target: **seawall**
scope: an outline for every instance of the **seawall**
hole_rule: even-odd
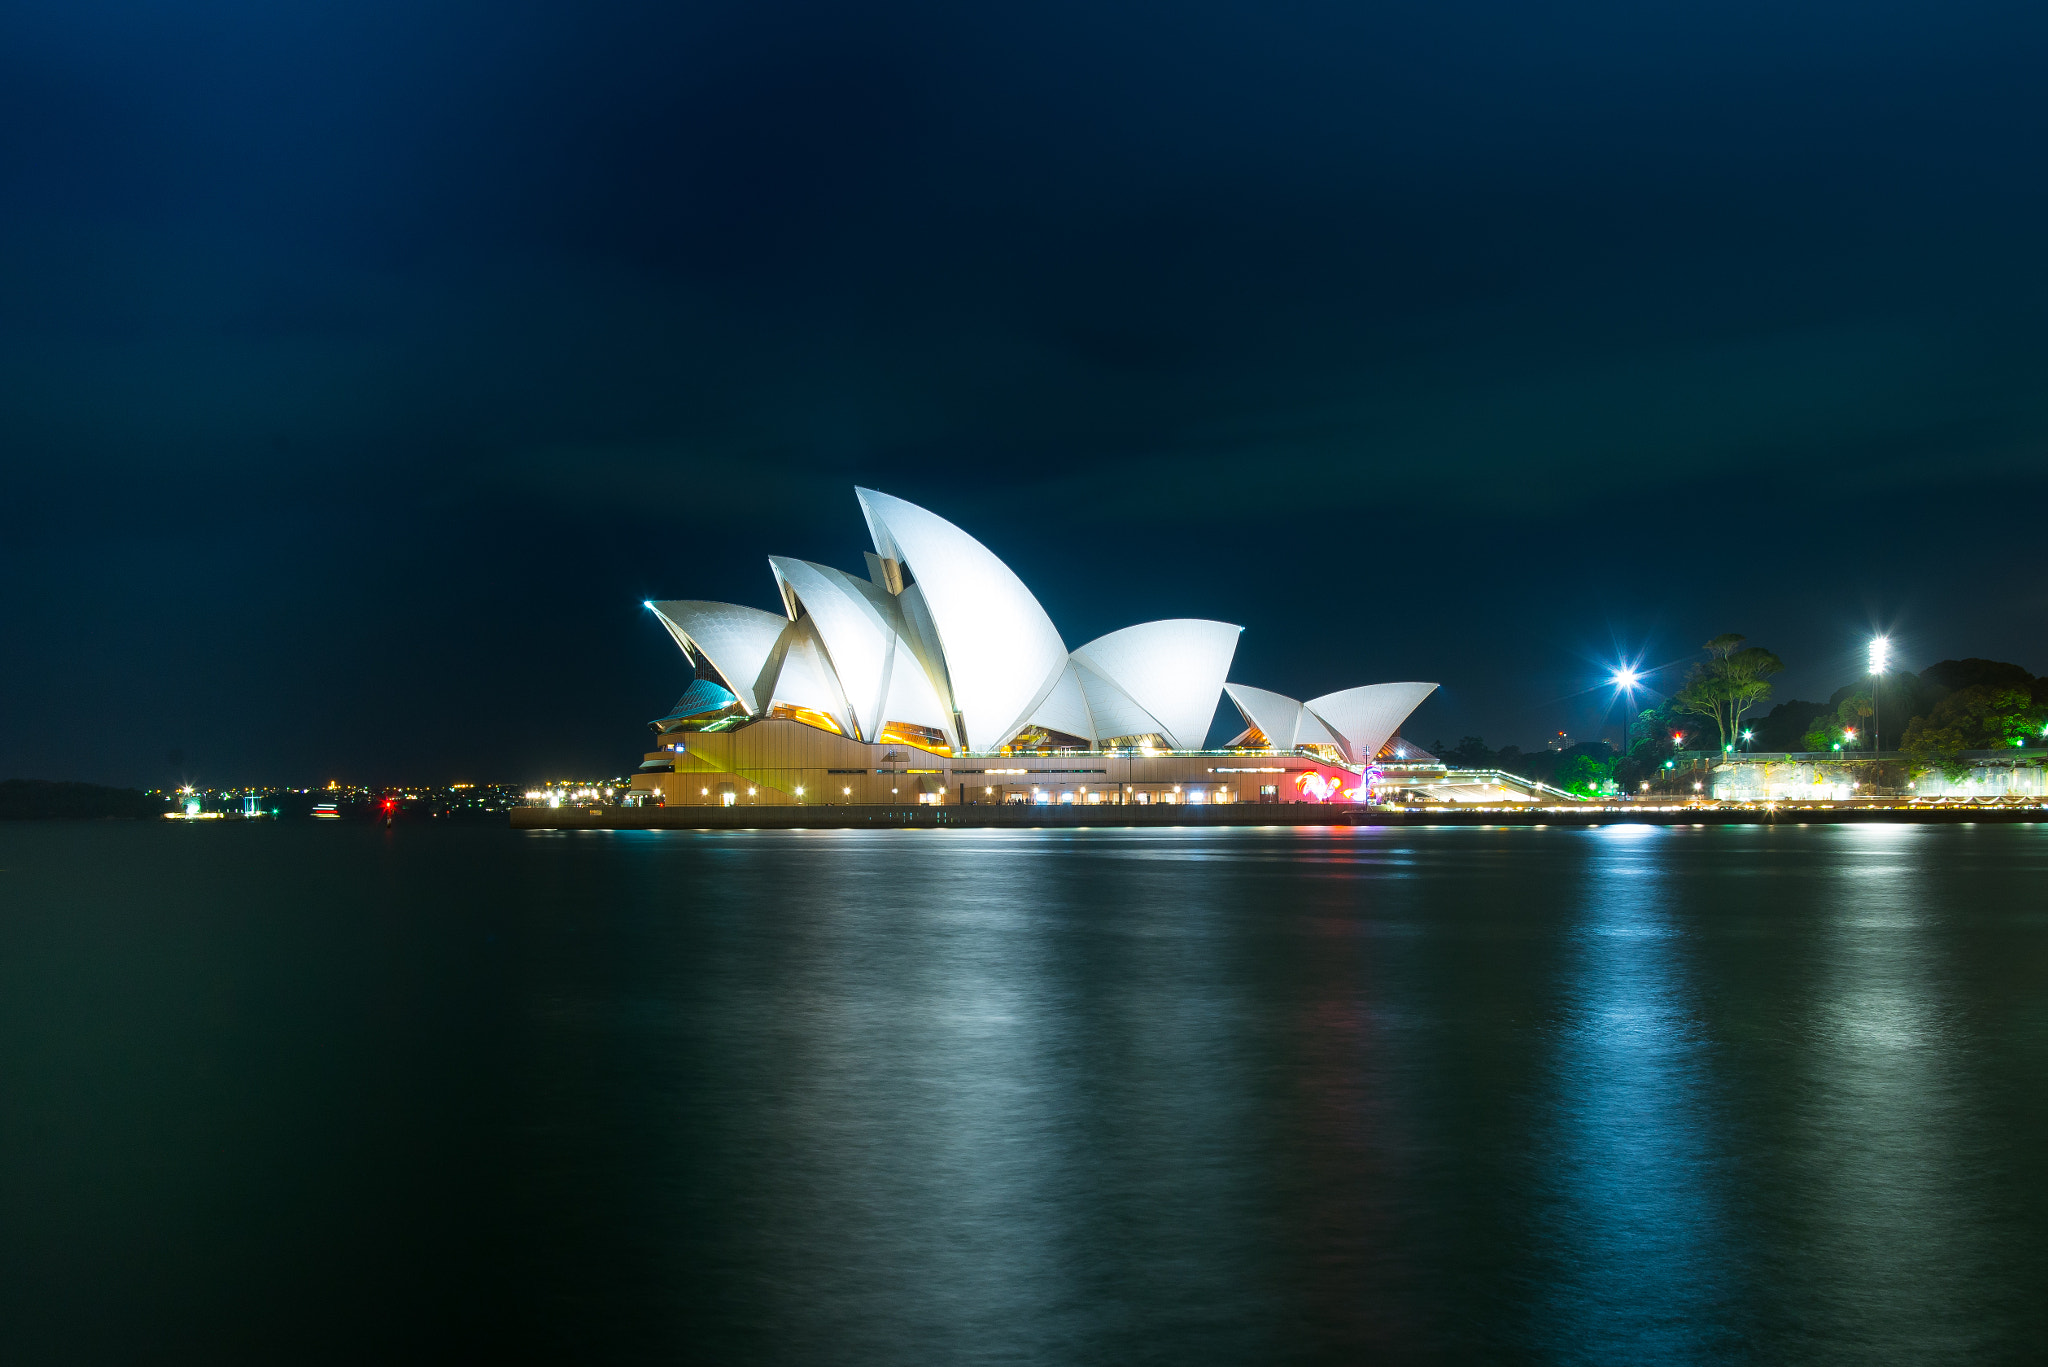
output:
[[[708,807],[518,807],[509,812],[512,828],[576,830],[997,829],[1331,826],[1593,826],[1615,824],[1694,825],[1770,825],[1896,823],[1941,824],[2036,822],[2048,820],[2048,807],[1964,808],[1845,807],[1777,810],[1702,808],[1668,809],[1599,808],[1526,810],[1400,809],[1307,804],[1207,806],[1184,805],[1087,807],[1009,806],[893,807],[848,806]]]

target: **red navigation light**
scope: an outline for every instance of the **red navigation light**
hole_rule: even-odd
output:
[[[382,801],[382,809],[387,812],[395,810],[396,803],[394,799],[387,798]]]

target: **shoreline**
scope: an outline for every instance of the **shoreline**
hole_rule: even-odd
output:
[[[1227,807],[1171,806],[1052,808],[1043,805],[884,807],[850,806],[513,808],[508,817],[514,830],[1025,829],[1228,827],[1594,826],[1614,824],[1687,825],[1923,824],[2024,823],[2048,821],[2048,807],[1850,807],[1758,809],[1698,808],[1486,810],[1235,804]]]

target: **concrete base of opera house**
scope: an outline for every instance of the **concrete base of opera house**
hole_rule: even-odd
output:
[[[1688,825],[1785,825],[1865,823],[1962,824],[2048,822],[2048,807],[1842,807],[1789,810],[1701,807],[1472,810],[1468,808],[1295,803],[1265,805],[1061,807],[1042,805],[921,806],[629,807],[518,807],[509,812],[511,827],[523,830],[772,830],[795,829],[1022,829],[1214,827],[1595,826],[1615,824]]]

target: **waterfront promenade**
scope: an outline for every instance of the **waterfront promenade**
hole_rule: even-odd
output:
[[[1630,804],[1499,808],[1294,803],[1290,804],[1056,806],[1052,805],[658,807],[516,807],[509,813],[512,828],[580,830],[970,828],[974,829],[1334,826],[1592,826],[1624,823],[1666,825],[1779,825],[1877,823],[1952,824],[2048,821],[2048,805],[1885,805],[1848,803],[1766,807],[1711,804],[1660,806]]]

